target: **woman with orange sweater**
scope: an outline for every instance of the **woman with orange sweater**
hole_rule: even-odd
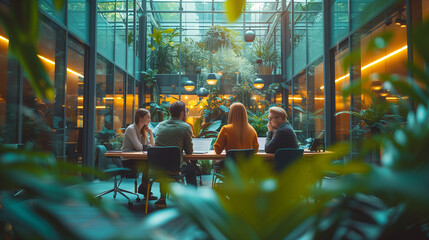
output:
[[[255,153],[258,151],[259,145],[257,138],[257,134],[253,127],[248,123],[248,118],[246,110],[244,105],[240,103],[233,103],[230,107],[228,118],[228,124],[222,127],[222,128],[214,145],[214,149],[216,154],[220,154],[224,149],[227,151],[231,149],[252,149],[253,147]]]

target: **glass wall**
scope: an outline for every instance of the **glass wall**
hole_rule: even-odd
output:
[[[84,79],[85,61],[85,47],[73,39],[69,39],[67,53],[67,71],[66,94],[66,148],[66,157],[68,161],[77,162],[82,153],[82,145],[83,113],[84,93],[84,84],[88,82]]]
[[[0,28],[0,85],[2,86],[0,89],[0,143],[8,143],[7,138],[8,133],[7,132],[8,128],[6,114],[8,106],[10,108],[11,103],[8,104],[8,92],[10,89],[8,83],[8,46],[9,40],[2,28]]]
[[[343,88],[348,86],[350,83],[350,75],[348,69],[343,69],[342,60],[346,57],[349,52],[347,42],[343,42],[339,47],[339,48],[334,50],[333,52],[335,71],[334,79],[335,87],[335,112],[336,114],[343,111],[350,111],[350,97],[343,99],[342,92]],[[335,116],[335,141],[350,141],[350,114],[340,114]]]
[[[89,43],[89,10],[90,4],[89,0],[67,0],[68,6],[67,13],[69,30],[78,36],[83,40]]]
[[[123,69],[126,69],[126,58],[127,44],[126,46],[127,40],[127,33],[126,29],[127,23],[127,0],[116,1],[115,24],[115,42],[114,46],[115,54],[114,53],[115,59],[115,63]]]
[[[61,157],[64,155],[65,129],[64,121],[65,115],[64,106],[66,65],[65,52],[65,31],[53,24],[42,22],[40,30],[40,34],[41,38],[37,45],[39,56],[55,88],[55,98],[53,102],[46,102],[42,99],[36,97],[26,77],[24,75],[23,90],[23,99],[22,142],[34,144],[32,145],[43,150],[53,152],[56,156]]]
[[[97,52],[103,55],[107,59],[113,61],[113,53],[115,49],[113,46],[114,44],[114,37],[115,11],[114,13],[115,7],[115,0],[105,0],[97,3]]]
[[[332,46],[336,44],[348,34],[349,30],[349,0],[335,0],[331,2],[331,42],[330,46]]]
[[[125,75],[123,71],[116,69],[115,72],[114,95],[112,100],[114,104],[113,109],[113,130],[118,130],[118,129],[123,127],[124,117],[124,108],[125,104],[124,100],[125,84],[125,78],[124,80]]]

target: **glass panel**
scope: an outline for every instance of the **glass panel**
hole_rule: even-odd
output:
[[[348,4],[348,0],[335,0],[331,5],[331,25],[332,23],[331,30],[331,46],[335,45],[337,42],[346,36],[349,30],[349,23]]]
[[[105,0],[105,1],[97,3],[97,51],[109,60],[113,61],[113,54],[114,48],[112,47],[114,44],[114,33],[115,15],[114,11],[115,11],[115,0]]]
[[[134,106],[134,83],[134,79],[130,77],[129,76],[127,83],[126,103],[126,109],[125,107],[126,115],[126,125],[132,124],[134,122],[133,115],[135,107]]]
[[[128,30],[126,44],[127,42],[127,70],[130,74],[134,75],[134,61],[135,57],[134,50],[134,25],[134,2],[135,1],[132,0],[128,1],[128,17],[127,21],[128,25]]]
[[[310,63],[312,62],[319,57],[323,55],[323,45],[324,47],[323,40],[323,14],[321,10],[320,12],[316,13],[307,13],[308,23],[308,62]],[[320,6],[315,4],[314,6]],[[321,2],[317,4],[321,4]]]
[[[429,16],[429,1],[423,0],[422,1],[422,13],[423,19],[427,19]]]
[[[123,127],[124,102],[124,74],[122,71],[116,70],[115,73],[115,89],[113,99],[114,106],[113,113],[113,130],[116,130]]]
[[[54,25],[50,25],[42,22],[39,34],[41,38],[37,44],[37,48],[43,65],[47,71],[49,77],[55,88],[55,100],[52,102],[45,102],[41,99],[35,97],[33,90],[25,77],[23,89],[23,116],[22,135],[23,143],[32,143],[37,147],[46,151],[52,152],[61,159],[64,155],[64,103],[64,97],[66,71],[65,60],[65,32]]]
[[[307,93],[306,72],[304,71],[294,78],[292,95],[291,97],[293,105],[293,126],[295,131],[297,135],[298,140],[301,144],[305,143],[305,139],[308,138],[307,119]]]
[[[13,104],[8,100],[9,96],[8,92],[10,89],[8,83],[8,44],[9,40],[4,31],[0,27],[0,85],[2,86],[0,89],[0,143],[13,143],[9,141],[8,135],[12,135],[10,129],[11,125],[7,124],[7,119],[9,114],[7,114],[8,110],[7,108],[11,109]],[[16,112],[17,108],[13,107],[15,110],[12,112]]]
[[[56,8],[52,0],[41,0],[37,3],[39,4],[39,8],[46,12],[46,13],[60,22],[64,24],[65,24],[65,8],[62,8],[59,12]]]
[[[126,28],[127,18],[126,1],[118,1],[116,6],[115,35],[115,63],[123,69],[126,69],[126,62],[125,58],[126,58],[127,35]]]
[[[89,9],[90,5],[89,0],[68,0],[68,26],[70,31],[74,33],[85,41],[89,43]]]
[[[133,112],[135,112],[139,107],[140,109],[141,102],[140,104],[139,98],[140,100],[140,90],[143,86],[143,82],[136,81],[135,89],[134,102],[134,107]]]
[[[305,1],[301,2],[295,2],[294,27],[293,37],[294,59],[294,75],[298,73],[304,69],[307,63],[307,14],[305,10]]]
[[[353,35],[354,48],[359,49],[361,53],[360,62],[353,66],[353,80],[362,78],[368,80],[362,86],[362,93],[358,95],[353,96],[353,111],[358,112],[386,102],[394,103],[399,105],[408,106],[408,98],[401,99],[384,88],[382,82],[378,78],[376,73],[397,74],[401,76],[407,76],[408,72],[405,63],[407,60],[407,29],[394,24],[386,25],[384,20],[368,29],[366,27],[364,34],[357,33]],[[353,132],[352,130],[353,152],[359,151],[363,139],[373,134],[377,134],[380,129],[376,127],[371,128],[360,121],[360,119],[352,118]],[[393,32],[393,38],[385,48],[379,49],[368,50],[368,44],[380,35]],[[367,161],[374,163],[379,163],[379,156],[372,155],[367,157]],[[391,18],[394,19],[396,15],[392,15]]]
[[[113,76],[113,65],[100,56],[97,57],[96,83],[96,122],[95,126],[97,131],[103,130],[104,127],[111,130],[113,129]],[[99,144],[102,144],[104,139],[97,139]]]
[[[67,129],[66,134],[66,159],[71,162],[77,163],[82,151],[82,137],[83,119],[84,87],[85,80],[84,78],[85,56],[85,48],[80,44],[72,39],[69,39],[69,44],[67,54],[67,71],[66,94],[66,125]]]
[[[343,111],[350,111],[350,97],[347,97],[347,99],[343,99],[342,94],[342,89],[350,84],[349,72],[344,72],[342,68],[342,60],[349,52],[347,44],[343,44],[340,48],[336,49],[335,54],[335,101],[335,112],[337,113]],[[340,114],[335,117],[335,131],[336,141],[349,141],[350,133],[350,114]]]
[[[324,95],[324,88],[321,88],[324,82],[323,73],[323,63],[322,59],[320,59],[309,67],[307,78],[308,82],[308,126],[309,132],[308,137],[319,138],[324,137],[324,129],[325,131],[324,122],[324,106],[325,102]]]

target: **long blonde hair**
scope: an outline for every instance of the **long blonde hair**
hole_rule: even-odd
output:
[[[135,124],[137,125],[139,123],[140,119],[144,117],[148,114],[150,113],[147,109],[141,108],[140,108],[136,111],[135,116]],[[143,126],[140,132],[141,135],[143,135],[145,143],[146,141],[147,143],[147,137],[148,139],[147,132],[147,128],[150,127],[146,125],[144,126]]]
[[[245,106],[241,103],[236,102],[238,103],[233,103],[230,107],[230,109],[228,117],[228,124],[232,124],[233,126],[234,131],[238,131],[240,137],[240,141],[243,141],[246,136],[248,136],[248,134],[251,130],[252,127],[250,126],[248,122],[248,118]]]

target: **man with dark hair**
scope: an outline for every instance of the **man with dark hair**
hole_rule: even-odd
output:
[[[268,131],[265,148],[265,152],[270,153],[274,153],[277,149],[282,148],[298,148],[298,144],[296,135],[291,125],[287,120],[287,114],[285,110],[279,107],[273,107],[269,109],[269,118],[268,116],[269,121],[267,125]]]
[[[168,120],[161,122],[157,127],[157,132],[155,140],[155,146],[178,146],[182,152],[184,150],[186,154],[193,154],[192,131],[190,125],[185,122],[188,110],[186,108],[186,104],[181,101],[177,101],[172,104],[170,108],[171,118]],[[190,163],[186,162],[181,159],[181,173],[186,175],[186,182],[192,185],[197,186],[196,174],[196,166]],[[166,208],[166,203],[165,199],[166,195],[165,187],[161,185],[160,189],[161,193],[161,198],[154,205],[159,208]]]

